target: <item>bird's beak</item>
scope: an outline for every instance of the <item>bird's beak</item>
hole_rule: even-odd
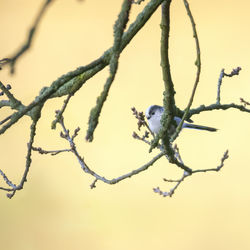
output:
[[[149,120],[151,117],[152,116],[147,116],[145,117]]]

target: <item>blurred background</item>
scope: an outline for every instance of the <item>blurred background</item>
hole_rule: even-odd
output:
[[[184,163],[195,169],[217,167],[223,154],[228,148],[230,157],[225,163],[225,167],[218,173],[200,173],[185,180],[172,198],[163,198],[151,190],[158,186],[166,192],[172,187],[161,178],[179,178],[182,174],[181,170],[162,159],[145,172],[112,186],[99,182],[94,190],[89,189],[93,178],[82,171],[78,162],[70,152],[54,156],[34,154],[31,168],[23,190],[9,200],[4,192],[0,192],[0,240],[2,249],[15,250],[87,249],[91,250],[156,249],[160,250],[205,249],[250,249],[249,234],[250,214],[249,163],[250,115],[236,110],[205,112],[192,118],[196,123],[219,128],[217,133],[183,130],[177,141]],[[132,138],[132,133],[138,129],[130,108],[134,106],[140,111],[144,111],[151,104],[162,104],[163,85],[160,64],[160,8],[121,54],[118,72],[105,105],[92,143],[86,143],[85,138],[89,113],[102,89],[108,74],[107,68],[88,81],[73,97],[65,113],[65,125],[73,132],[79,125],[81,130],[76,140],[78,149],[93,170],[108,178],[114,178],[140,167],[157,154],[157,150],[149,154],[147,145]],[[25,104],[29,104],[44,86],[48,86],[62,74],[88,63],[102,55],[113,44],[113,26],[123,1],[111,0],[102,1],[94,0],[77,1],[61,0],[52,3],[42,20],[30,50],[20,58],[16,65],[16,73],[13,77],[6,66],[0,73],[0,80],[5,84],[11,84],[13,94]],[[197,25],[201,48],[202,68],[200,83],[192,106],[215,103],[218,77],[222,68],[228,73],[238,66],[243,67],[239,76],[223,79],[221,103],[238,103],[241,96],[250,102],[250,67],[249,2],[243,0],[199,1],[189,0],[190,6]],[[186,107],[194,82],[196,70],[194,63],[196,55],[191,26],[182,1],[173,1],[171,8],[171,32],[170,37],[171,69],[176,91],[176,103],[182,110]],[[9,57],[22,45],[43,1],[22,0],[0,1],[0,25],[1,35],[0,58]],[[26,117],[2,135],[0,143],[1,168],[15,183],[19,182],[24,170],[30,122],[30,118]],[[35,145],[48,150],[68,148],[68,143],[59,136],[61,129],[50,130],[55,110],[60,109],[65,98],[47,101],[38,125]],[[131,23],[146,3],[132,6]],[[4,108],[0,114],[2,119],[11,112]]]

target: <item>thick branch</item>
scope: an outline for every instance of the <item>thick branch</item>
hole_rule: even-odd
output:
[[[111,58],[112,48],[111,48],[105,52],[104,55],[99,58],[86,66],[80,67],[75,70],[68,73],[60,77],[52,83],[50,87],[46,87],[41,90],[39,96],[27,106],[21,109],[17,112],[13,114],[12,119],[4,126],[0,130],[0,134],[4,133],[5,131],[15,123],[23,116],[27,114],[31,109],[37,105],[43,104],[47,99],[75,93],[88,79],[92,77],[98,72],[108,65]],[[129,27],[127,31],[123,35],[121,45],[121,51],[125,48],[132,39],[143,26],[163,1],[164,0],[151,0],[145,7],[142,12],[138,15],[136,19]]]
[[[173,161],[174,157],[174,153],[170,144],[168,132],[174,117],[175,113],[175,102],[174,98],[175,92],[170,70],[169,55],[169,43],[170,21],[170,8],[171,0],[165,0],[162,5],[162,10],[161,27],[162,31],[161,36],[161,63],[162,71],[164,86],[165,90],[163,94],[164,95],[163,102],[164,108],[164,112],[161,119],[162,128],[159,134],[159,138],[162,138],[163,145],[170,160]]]
[[[118,61],[120,56],[121,50],[121,48],[122,36],[126,27],[127,23],[129,19],[129,15],[131,7],[132,2],[127,0],[124,0],[121,11],[116,22],[114,26],[114,38],[113,51],[110,62],[110,72],[109,76],[106,81],[104,88],[100,96],[97,98],[96,105],[91,111],[88,124],[89,124],[88,130],[87,131],[86,140],[91,142],[93,139],[93,134],[97,126],[99,121],[99,117],[102,110],[103,105],[107,98],[110,89],[115,77],[118,67]]]

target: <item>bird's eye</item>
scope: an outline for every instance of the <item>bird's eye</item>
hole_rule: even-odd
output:
[[[154,112],[150,113],[153,115],[156,113]]]

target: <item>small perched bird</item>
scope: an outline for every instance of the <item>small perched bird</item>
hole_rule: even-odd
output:
[[[152,105],[148,107],[145,113],[146,116],[148,121],[149,127],[153,133],[159,133],[159,132],[161,128],[161,118],[164,111],[164,108],[161,106],[156,105]],[[218,130],[215,128],[199,125],[192,124],[184,122],[182,126],[182,128],[189,128],[193,129],[204,130],[214,132]],[[181,118],[176,116],[175,115],[174,119],[176,123],[176,127],[174,127],[170,129],[169,134],[170,134],[174,133],[176,128],[177,127],[181,120]]]

